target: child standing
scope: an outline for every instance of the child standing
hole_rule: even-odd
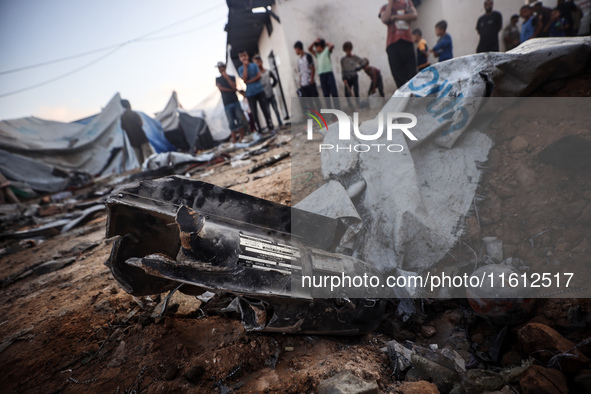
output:
[[[446,32],[447,28],[447,23],[444,19],[435,25],[436,36],[440,37],[436,45],[431,51],[435,56],[439,58],[439,63],[453,58],[453,44],[451,36]]]
[[[550,23],[546,27],[549,37],[565,37],[567,31],[570,27],[568,22],[566,18],[562,17],[561,11],[557,8],[553,9],[551,14]]]
[[[366,57],[364,60],[363,58],[364,64],[364,70],[367,75],[371,78],[371,82],[370,87],[368,91],[368,96],[371,96],[377,89],[379,92],[381,97],[384,97],[383,82],[381,72],[378,68],[369,65],[369,61]]]
[[[418,70],[421,71],[426,68],[430,66],[428,59],[428,52],[429,52],[426,40],[422,36],[422,31],[417,28],[412,31],[413,40],[417,47],[417,58]]]
[[[327,105],[331,108],[339,108],[338,93],[330,57],[334,48],[334,45],[319,38],[308,47],[309,52],[316,56],[318,65],[318,72],[320,79],[322,91],[327,100]],[[334,106],[331,106],[331,101],[330,96],[333,97]]]
[[[345,52],[345,56],[341,58],[342,79],[345,86],[345,96],[348,97],[352,96],[359,97],[359,89],[357,72],[363,67],[363,59],[356,55],[351,54],[353,47],[351,42],[348,41],[343,44],[343,51]]]

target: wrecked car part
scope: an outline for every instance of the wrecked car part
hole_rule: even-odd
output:
[[[115,191],[107,200],[107,237],[117,236],[107,264],[122,289],[135,296],[157,294],[178,288],[185,294],[199,295],[207,291],[228,292],[238,296],[234,306],[240,313],[247,329],[271,332],[353,335],[371,331],[379,323],[386,303],[375,299],[373,289],[358,289],[360,297],[347,299],[341,289],[334,289],[329,298],[315,298],[316,289],[304,290],[301,284],[302,275],[337,274],[379,273],[365,263],[348,256],[325,252],[335,242],[336,220],[278,204],[200,181],[172,176],[156,180],[147,181]]]

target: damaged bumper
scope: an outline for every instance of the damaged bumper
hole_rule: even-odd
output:
[[[276,332],[354,335],[370,331],[380,322],[385,305],[367,288],[359,298],[349,299],[336,289],[329,299],[315,297],[314,289],[303,290],[301,277],[328,274],[376,272],[365,263],[348,256],[326,252],[335,242],[338,221],[199,181],[175,177],[169,177],[144,182],[115,191],[107,200],[108,217],[106,237],[117,237],[107,264],[120,286],[129,293],[136,296],[157,294],[178,288],[185,294],[199,295],[206,291],[229,292],[239,297],[230,306],[240,313],[247,329]]]

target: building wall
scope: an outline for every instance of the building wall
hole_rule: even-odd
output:
[[[263,64],[266,69],[272,69],[269,59],[269,54],[274,53],[277,68],[277,72],[281,82],[287,106],[287,111],[291,115],[291,97],[297,96],[296,92],[298,87],[294,78],[294,70],[292,66],[291,58],[295,57],[292,47],[287,44],[284,27],[273,18],[271,18],[273,30],[270,36],[266,27],[261,34],[258,45],[259,47],[259,55],[263,60]],[[278,84],[274,90],[275,96],[283,118],[287,112],[282,102],[279,86]],[[276,123],[275,116],[271,109],[273,121]]]
[[[340,58],[345,55],[341,46],[346,40],[353,43],[353,53],[369,59],[371,64],[382,71],[386,96],[391,95],[396,89],[389,67],[386,51],[386,27],[378,18],[379,10],[387,1],[380,0],[277,0],[273,8],[280,18],[282,23],[273,20],[273,31],[270,37],[265,29],[261,35],[259,43],[259,51],[264,60],[272,49],[280,60],[279,69],[286,97],[296,97],[298,87],[297,58],[292,46],[298,40],[303,42],[305,49],[319,37],[336,45],[331,58],[340,96],[344,96],[344,87],[341,76]],[[483,1],[475,0],[423,0],[417,10],[420,18],[411,25],[422,29],[430,47],[436,43],[434,28],[435,23],[442,19],[446,19],[449,26],[448,30],[454,41],[454,53],[456,57],[475,53],[478,41],[478,35],[475,29],[477,20],[484,12]],[[519,12],[519,8],[524,4],[524,0],[496,0],[494,8],[503,14],[503,27],[508,23],[511,15]],[[370,80],[363,71],[359,75],[361,97],[366,97]],[[317,77],[317,83],[320,91],[320,84]],[[431,56],[432,63],[437,61]]]

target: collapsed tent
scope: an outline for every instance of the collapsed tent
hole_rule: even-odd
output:
[[[411,113],[417,117],[416,141],[408,141],[402,133],[393,133],[388,140],[385,135],[372,143],[397,144],[404,148],[404,154],[390,155],[328,150],[321,153],[323,176],[331,182],[308,196],[297,207],[343,220],[356,235],[355,243],[351,242],[352,234],[342,237],[341,250],[349,248],[354,256],[373,265],[382,272],[394,272],[398,275],[408,275],[409,271],[425,271],[440,261],[461,236],[463,220],[472,207],[482,171],[480,164],[486,160],[493,141],[479,130],[486,131],[486,119],[477,118],[477,113],[494,100],[485,100],[487,96],[517,97],[527,95],[543,83],[580,74],[588,67],[591,51],[591,37],[532,40],[507,53],[486,53],[463,57],[437,64],[424,70],[399,89],[383,108],[382,113]],[[341,119],[328,127],[323,144],[338,145]],[[378,118],[362,123],[358,129],[366,136],[375,134]],[[488,110],[488,120],[512,102],[510,98]],[[350,130],[351,142],[365,143]],[[328,209],[326,205],[339,200],[342,207]],[[397,289],[399,297],[410,295]]]
[[[133,111],[139,114],[142,120],[142,128],[148,139],[150,144],[154,149],[156,153],[162,153],[174,151],[177,149],[164,135],[164,131],[160,122],[150,117],[142,111]],[[86,125],[99,115],[93,115],[93,116],[81,119],[72,123],[76,123]]]
[[[166,138],[176,147],[182,151],[190,152],[198,150],[204,150],[212,148],[216,145],[210,131],[203,112],[195,110],[190,112],[183,109],[178,100],[176,92],[173,92],[171,97],[162,112],[156,114],[156,118],[162,125]]]
[[[21,182],[34,190],[42,192],[56,192],[69,187],[78,186],[90,181],[92,177],[122,172],[139,166],[132,148],[126,135],[121,127],[120,120],[123,109],[120,103],[120,97],[117,93],[110,101],[102,112],[85,124],[48,121],[32,117],[0,121],[0,171],[8,180]]]

